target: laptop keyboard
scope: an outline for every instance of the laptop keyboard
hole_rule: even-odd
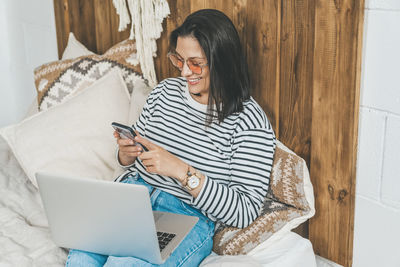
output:
[[[157,235],[160,248],[160,251],[162,251],[168,244],[176,235],[171,233],[161,232],[157,232]]]

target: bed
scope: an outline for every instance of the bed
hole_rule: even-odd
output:
[[[116,119],[122,122],[130,123],[137,119],[145,98],[151,89],[138,61],[131,53],[121,55],[116,52],[135,50],[135,44],[122,42],[129,37],[129,30],[120,33],[116,32],[118,20],[110,0],[95,4],[91,1],[65,0],[54,0],[60,61],[41,66],[34,72],[38,98],[31,112],[23,122],[0,130],[0,248],[0,266],[63,266],[68,252],[56,246],[52,241],[33,175],[38,168],[50,171],[63,169],[71,175],[71,170],[101,179],[110,180],[122,171],[115,164],[115,147],[106,121]],[[338,191],[344,193],[339,206],[333,193],[336,186],[346,187],[341,183],[322,179],[310,181],[322,173],[322,164],[326,164],[336,152],[337,143],[325,145],[324,158],[316,157],[321,151],[315,146],[311,149],[311,141],[320,142],[320,137],[325,128],[318,128],[319,124],[309,125],[310,116],[323,122],[325,106],[317,102],[310,111],[309,96],[314,94],[322,99],[326,97],[319,88],[311,86],[312,92],[306,90],[314,78],[293,65],[295,61],[287,62],[274,52],[289,52],[288,60],[296,57],[295,64],[314,64],[307,59],[312,46],[297,47],[297,55],[291,54],[289,47],[296,44],[294,36],[284,34],[287,25],[275,24],[282,11],[305,12],[299,23],[307,23],[322,16],[321,6],[310,11],[311,5],[297,7],[279,3],[263,1],[261,10],[241,1],[226,4],[197,1],[187,4],[180,1],[169,1],[171,15],[163,24],[164,31],[157,42],[158,56],[155,60],[155,68],[159,80],[176,74],[163,56],[168,49],[166,43],[167,33],[183,20],[186,14],[197,9],[208,7],[220,9],[232,17],[239,30],[242,39],[248,40],[247,47],[248,58],[258,65],[259,73],[253,73],[257,89],[253,95],[270,116],[280,141],[278,147],[282,153],[282,159],[296,159],[297,165],[289,166],[293,176],[283,177],[280,169],[283,165],[276,164],[275,179],[293,181],[290,177],[298,176],[294,187],[301,188],[299,197],[294,198],[300,203],[292,203],[290,195],[277,195],[272,191],[265,206],[271,213],[264,213],[264,227],[252,228],[255,233],[251,238],[247,232],[228,228],[220,231],[213,254],[205,259],[201,266],[316,266],[314,251],[349,267],[352,258],[348,256],[350,243],[346,238],[344,247],[334,237],[324,238],[332,233],[327,227],[344,227],[345,232],[352,228],[353,180],[342,180],[350,182],[350,187]],[[90,150],[93,160],[76,162],[77,157],[87,156],[85,151],[78,155],[62,152],[59,140],[71,145],[77,142],[77,138],[92,136],[83,126],[95,117],[103,117],[91,125],[100,133],[98,138],[108,146],[99,148],[98,143],[91,143]],[[271,219],[267,215],[278,210],[276,205],[283,200],[286,208],[279,207],[287,212],[289,206],[295,206],[294,213],[272,229],[265,228],[265,222]],[[342,104],[335,108],[356,110],[357,104],[352,96],[344,101],[327,97],[328,101],[336,101]],[[323,215],[326,205],[338,215],[343,213],[346,224],[335,222],[341,219],[330,218],[328,225]],[[310,37],[310,28],[301,28],[295,37],[304,40]],[[98,107],[98,103],[115,106],[116,112],[112,114]],[[309,226],[308,221],[315,213],[314,204],[320,209],[316,220]],[[90,78],[84,76],[87,66],[96,66]],[[261,11],[269,12],[267,18],[247,15]],[[54,132],[41,130],[40,125],[47,125],[52,122]],[[277,79],[269,79],[264,84],[262,72],[271,74]],[[117,97],[104,84],[120,88]],[[360,16],[349,22],[359,34],[357,23]],[[53,150],[46,151],[42,140],[48,141]],[[90,98],[93,107],[82,109],[82,103],[87,103]],[[352,128],[357,120],[357,115],[346,123]],[[103,166],[94,174],[88,166]],[[21,142],[26,131],[30,131],[30,139]],[[79,129],[78,134],[64,134],[72,129]],[[355,65],[358,61],[355,53],[352,61],[345,61]],[[350,173],[354,170],[351,164],[343,169]],[[354,137],[354,132],[341,132],[340,136],[350,135]],[[333,249],[327,249],[329,243],[320,241],[329,239]],[[273,59],[269,64],[261,64],[266,58]],[[314,77],[321,78],[319,71],[314,70]],[[298,80],[290,72],[306,78]],[[282,43],[277,43],[280,34],[284,35]],[[349,83],[356,81],[356,76],[350,76]],[[351,140],[344,145],[351,147],[355,144]],[[275,31],[272,26],[282,27],[281,31]],[[73,165],[60,164],[60,159]],[[349,39],[359,36],[349,33]],[[60,87],[68,94],[60,94]],[[245,238],[245,245],[237,240]],[[349,235],[344,234],[352,240],[352,229]],[[294,67],[285,70],[285,64]],[[78,124],[72,118],[81,118]],[[314,192],[318,197],[314,202]],[[313,175],[310,180],[309,169]],[[361,9],[357,6],[354,13]],[[80,100],[83,94],[86,100]]]
[[[52,240],[37,187],[35,175],[38,170],[62,174],[90,177],[112,181],[122,170],[115,162],[115,143],[112,139],[110,121],[118,121],[129,124],[134,122],[139,115],[151,88],[142,74],[140,64],[135,60],[136,52],[135,41],[125,40],[112,47],[102,55],[97,55],[91,52],[71,34],[61,60],[44,64],[35,70],[36,85],[38,89],[38,104],[34,103],[31,111],[24,120],[17,124],[0,129],[1,199],[0,244],[3,249],[0,253],[0,266],[63,266],[66,260],[67,250],[56,246]],[[239,229],[228,227],[217,231],[215,239],[214,253],[203,262],[201,266],[277,266],[291,266],[295,263],[302,263],[306,266],[315,266],[315,259],[311,243],[306,239],[290,231],[315,214],[313,190],[305,161],[278,141],[271,186],[265,202],[263,215],[250,227]]]
[[[110,124],[113,120],[129,124],[137,119],[151,88],[141,72],[141,67],[135,59],[136,53],[135,41],[125,40],[117,44],[101,55],[94,54],[81,44],[71,32],[62,60],[45,64],[35,69],[35,77],[38,95],[38,105],[34,104],[33,113],[16,125],[11,125],[1,129],[0,149],[1,217],[0,245],[3,249],[0,256],[0,264],[14,266],[53,266],[64,265],[68,250],[56,246],[52,240],[38,191],[35,176],[36,171],[49,172],[71,176],[88,177],[112,181],[123,170],[117,166],[115,158],[115,142],[112,138]],[[270,189],[264,205],[264,212],[252,225],[244,229],[237,229],[230,227],[218,230],[214,239],[214,253],[205,260],[202,266],[219,266],[229,264],[229,266],[276,266],[291,266],[295,263],[303,263],[307,266],[315,266],[315,259],[311,243],[306,239],[290,231],[315,214],[313,190],[305,161],[278,141]]]
[[[67,250],[56,246],[51,239],[48,225],[37,189],[29,180],[12,153],[4,139],[0,137],[0,196],[0,223],[1,227],[0,234],[0,266],[64,266],[67,255]],[[315,259],[311,243],[293,232],[289,232],[277,241],[273,242],[273,246],[267,242],[259,245],[255,251],[248,255],[238,256],[219,256],[215,254],[209,256],[201,266],[315,266]]]

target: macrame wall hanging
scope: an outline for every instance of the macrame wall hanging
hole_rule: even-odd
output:
[[[144,76],[149,82],[149,85],[154,86],[157,84],[153,57],[155,57],[157,49],[156,40],[160,37],[163,30],[162,25],[163,20],[170,14],[170,10],[167,0],[113,0],[113,4],[119,17],[119,31],[124,31],[130,22],[131,24],[130,35],[129,39],[136,39],[137,56]]]

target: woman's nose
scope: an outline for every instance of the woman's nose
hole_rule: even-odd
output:
[[[181,72],[181,76],[185,77],[188,76],[192,75],[192,72],[185,61],[182,68]]]

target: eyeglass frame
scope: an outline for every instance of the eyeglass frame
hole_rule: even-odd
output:
[[[178,61],[180,57],[181,58],[182,58],[182,61],[180,60],[182,63],[183,61],[183,66],[186,64],[191,71],[193,72],[189,67],[189,65],[187,63],[188,60],[195,58],[197,58],[198,57],[187,58],[189,59],[184,59],[178,54],[175,52],[170,51],[170,52],[167,53],[167,57],[170,61],[174,67],[175,67],[181,71],[182,71],[183,67],[182,66],[182,69],[175,65],[170,58],[171,55],[174,55],[178,57]],[[197,73],[194,74],[201,75],[205,66],[208,66],[208,63],[203,63],[205,64],[195,64],[197,65],[201,68],[201,72],[197,74]],[[200,59],[205,59],[203,58],[199,58]]]

